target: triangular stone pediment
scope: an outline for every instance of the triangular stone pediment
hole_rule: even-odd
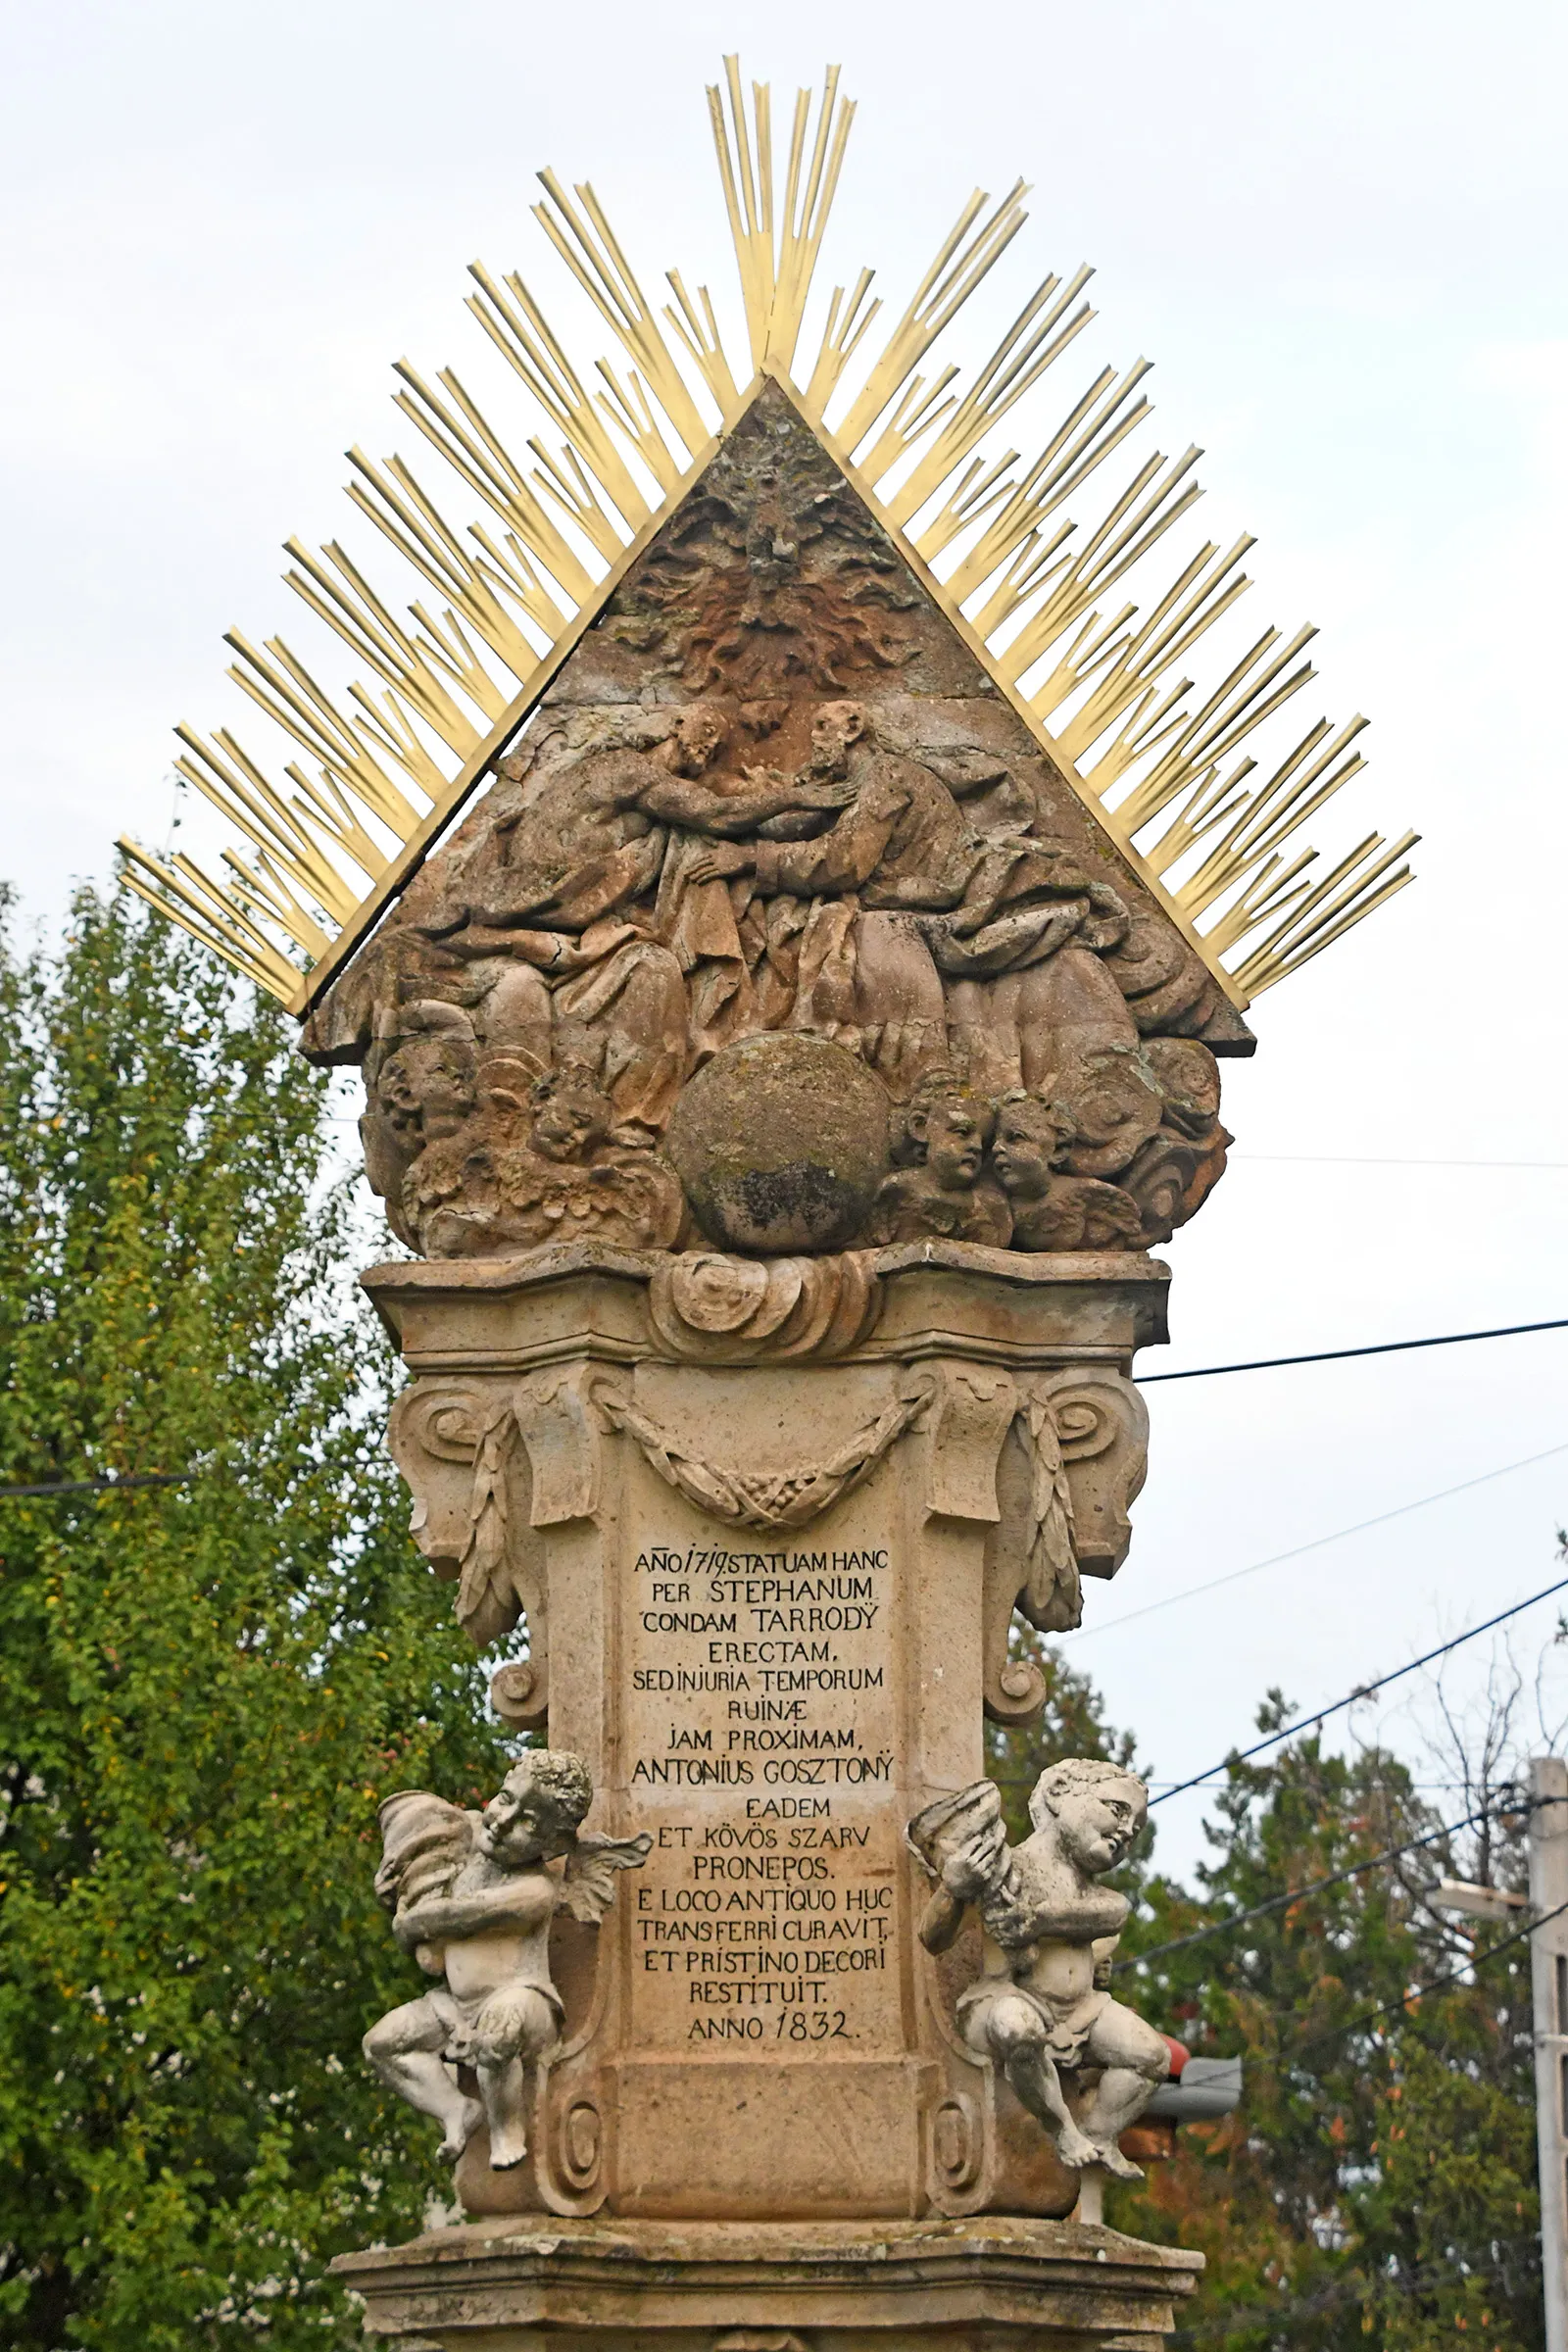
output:
[[[410,1239],[429,1248],[428,1224],[467,1248],[441,1202],[464,1194],[459,1139],[488,1099],[520,1102],[555,1071],[591,1072],[604,1104],[596,1150],[619,1151],[643,1187],[639,1231],[665,1248],[691,1226],[676,1186],[651,1176],[687,1085],[718,1053],[761,1036],[814,1037],[854,1054],[887,1090],[895,1160],[921,1165],[919,1101],[948,1084],[988,1106],[1012,1094],[1054,1105],[1080,1141],[1057,1144],[1055,1166],[1105,1196],[1134,1156],[1186,1135],[1186,1186],[1219,1135],[1211,1054],[1251,1051],[1250,1034],[1186,937],[1073,786],[913,553],[882,520],[782,385],[764,377],[680,502],[630,562],[553,676],[484,795],[427,860],[309,1018],[305,1046],[320,1059],[367,1061],[372,1176],[392,1200]],[[1139,1233],[1108,1197],[1090,1203],[1077,1246],[1130,1245],[1175,1220],[1152,1210]],[[444,1111],[419,1099],[433,1086],[454,1096]],[[535,1165],[521,1188],[551,1189]]]

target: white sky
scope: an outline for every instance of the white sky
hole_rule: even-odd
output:
[[[1402,1163],[1568,1160],[1560,1030],[1562,932],[1551,910],[1567,849],[1557,755],[1568,396],[1562,270],[1564,18],[1560,8],[1326,0],[1310,13],[1231,1],[938,13],[925,5],[538,9],[466,0],[112,6],[4,6],[2,376],[5,870],[36,918],[57,919],[74,876],[105,877],[121,826],[162,845],[172,814],[171,723],[232,720],[220,630],[310,638],[275,576],[288,530],[319,540],[344,527],[342,450],[361,438],[378,456],[413,438],[387,405],[393,357],[482,371],[461,304],[469,258],[524,269],[580,350],[577,317],[527,209],[538,165],[593,178],[645,279],[730,280],[701,87],[728,47],[784,92],[838,58],[861,106],[823,277],[871,262],[900,307],[970,187],[1037,186],[1015,266],[952,349],[972,360],[1043,268],[1098,264],[1095,361],[1153,356],[1160,448],[1204,443],[1205,531],[1256,530],[1250,620],[1322,626],[1312,716],[1369,710],[1371,770],[1314,829],[1326,849],[1411,823],[1424,833],[1418,888],[1256,1007],[1257,1061],[1227,1065],[1227,1114],[1245,1156],[1176,1245],[1172,1363],[1220,1360],[1568,1313],[1563,1169]],[[1133,1554],[1114,1590],[1092,1589],[1091,1625],[1568,1440],[1562,1408],[1568,1334],[1409,1357],[1152,1389],[1154,1435]],[[1074,1646],[1165,1779],[1199,1769],[1240,1738],[1270,1682],[1305,1706],[1329,1699],[1551,1580],[1568,1454]],[[1177,1798],[1163,1849],[1173,1863],[1193,1853],[1198,1803]],[[1553,1623],[1550,1604],[1520,1623],[1526,1662]]]

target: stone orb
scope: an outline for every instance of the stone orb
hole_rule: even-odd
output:
[[[850,1245],[868,1214],[889,1165],[889,1098],[881,1083],[853,1053],[831,1042],[807,1035],[766,1033],[722,1048],[687,1084],[671,1116],[665,1147],[705,1235],[723,1250],[764,1256],[836,1251]]]

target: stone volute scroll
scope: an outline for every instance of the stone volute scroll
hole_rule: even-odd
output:
[[[1219,1065],[1255,1050],[1248,1008],[1404,887],[1412,835],[1318,858],[1299,836],[1359,773],[1361,720],[1298,719],[1308,637],[1234,618],[1244,551],[1189,538],[1194,463],[1122,451],[1149,416],[1144,368],[1089,364],[1029,465],[1002,442],[1081,358],[1086,271],[1022,291],[1000,346],[973,366],[944,340],[991,268],[1025,252],[1023,187],[967,205],[918,293],[882,311],[858,264],[811,291],[854,114],[831,75],[785,138],[731,60],[710,105],[746,330],[673,270],[665,308],[592,191],[543,173],[547,242],[622,350],[568,358],[525,275],[475,264],[471,307],[504,368],[482,410],[457,370],[401,364],[401,455],[353,454],[356,521],[420,579],[405,618],[352,552],[291,541],[289,584],[325,631],[307,657],[266,630],[229,637],[246,732],[181,730],[180,767],[242,838],[220,874],[126,844],[131,886],[293,1011],[311,1060],[359,1073],[365,1173],[399,1251],[361,1277],[408,1369],[388,1437],[412,1496],[411,1532],[480,1653],[516,1761],[482,1813],[421,1789],[386,1797],[379,1890],[424,1988],[369,2029],[366,2060],[439,2129],[464,2221],[338,2263],[379,2340],[581,2352],[849,2352],[971,2340],[993,2352],[1155,2352],[1201,2261],[1101,2226],[1097,2198],[1166,2062],[1164,2036],[1110,1997],[1103,1967],[1128,1906],[1102,1884],[1144,1817],[1143,1787],[1118,1767],[1058,1759],[1037,1780],[1030,1838],[1009,1853],[985,1765],[986,1722],[1027,1726],[1047,1693],[1009,1636],[1076,1628],[1127,1556],[1149,1443],[1138,1351],[1165,1340],[1169,1270],[1152,1255],[1215,1195],[1228,1160]]]

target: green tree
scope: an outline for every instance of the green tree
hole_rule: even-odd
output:
[[[1200,1868],[1196,1894],[1154,1876],[1126,1939],[1126,1997],[1198,2052],[1244,2056],[1246,2086],[1241,2111],[1221,2125],[1183,2129],[1175,2161],[1152,2168],[1145,2187],[1114,2192],[1109,2217],[1132,2233],[1199,2247],[1210,2265],[1188,2324],[1196,2339],[1237,2347],[1359,2345],[1369,2330],[1403,2352],[1452,2341],[1455,2328],[1499,2352],[1526,2352],[1542,2342],[1527,1951],[1516,1943],[1466,1981],[1443,1983],[1502,1935],[1460,1936],[1419,1899],[1436,1877],[1478,1871],[1473,1835],[1446,1836],[1400,1761],[1376,1748],[1350,1759],[1327,1754],[1311,1734],[1251,1764],[1233,1763],[1206,1830],[1214,1859]],[[1503,1886],[1523,1881],[1519,1837],[1492,1811],[1481,1825],[1487,1874]],[[1265,1733],[1289,1719],[1276,1692],[1257,1717]]]
[[[432,2132],[383,2095],[358,2059],[362,2031],[411,1987],[371,1893],[377,1802],[395,1787],[424,1783],[462,1800],[483,1792],[504,1757],[473,1660],[405,1532],[407,1498],[380,1446],[391,1357],[352,1284],[351,1209],[331,1182],[327,1083],[294,1053],[290,1025],[122,893],[107,903],[82,894],[62,953],[0,956],[0,1485],[193,1472],[181,1486],[0,1501],[0,2338],[19,2351],[186,2352],[189,2346],[352,2344],[360,2330],[323,2270],[338,2249],[410,2232],[441,2187]]]

